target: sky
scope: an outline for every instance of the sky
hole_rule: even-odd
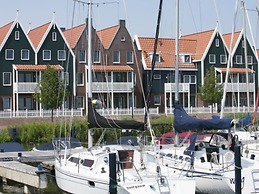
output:
[[[18,18],[18,20],[26,31],[30,28],[34,28],[44,24],[54,19],[59,27],[70,28],[75,25],[82,24],[87,16],[88,10],[87,4],[79,3],[73,0],[1,0],[0,13],[0,27]],[[240,31],[242,27],[242,13],[240,0],[179,0],[179,26],[180,34],[184,35],[213,29],[217,26],[222,33],[231,33],[233,28]],[[92,0],[93,6],[93,25],[98,30],[113,26],[118,25],[120,19],[126,20],[126,27],[133,37],[135,35],[143,37],[154,37],[156,28],[160,0]],[[175,38],[176,30],[175,24],[176,18],[176,0],[163,0],[162,16],[161,19],[160,37]],[[250,31],[247,18],[246,21],[246,30],[250,39],[259,39],[258,15],[255,10],[259,0],[244,0],[248,15],[249,20],[252,26]],[[81,0],[87,3],[90,0]],[[259,44],[255,46],[259,49]],[[236,4],[238,5],[236,13]],[[236,20],[234,19],[237,12]]]

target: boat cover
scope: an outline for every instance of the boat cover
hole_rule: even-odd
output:
[[[234,120],[232,118],[212,119],[200,119],[193,117],[190,116],[186,113],[181,104],[177,104],[175,105],[174,114],[174,129],[179,133],[187,131],[197,131],[208,130],[225,129],[229,129],[235,123],[231,122]]]

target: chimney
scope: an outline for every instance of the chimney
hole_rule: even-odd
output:
[[[119,20],[119,23],[120,27],[125,27],[125,20]]]

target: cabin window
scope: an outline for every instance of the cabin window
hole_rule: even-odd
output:
[[[66,59],[66,54],[65,50],[58,50],[58,60],[61,61],[65,61]]]
[[[15,40],[19,40],[19,31],[15,31]]]
[[[82,96],[77,96],[76,99],[76,108],[84,108],[84,97]]]
[[[84,84],[84,74],[80,72],[78,72],[77,75],[77,85],[79,86],[83,86]]]
[[[86,63],[86,51],[84,50],[80,50],[79,53],[79,63]]]
[[[57,33],[56,32],[52,32],[52,41],[57,41]]]
[[[216,39],[215,42],[215,46],[218,47],[219,47],[219,39]]]
[[[98,50],[94,51],[94,63],[100,63],[100,51],[96,51]]]
[[[51,60],[51,50],[43,50],[43,60]]]
[[[14,60],[14,50],[12,49],[6,49],[5,52],[5,59],[8,60]]]
[[[216,58],[215,54],[210,54],[209,57],[209,63],[214,64],[216,63]]]
[[[89,186],[94,187],[95,187],[95,183],[92,181],[88,181]]]
[[[253,64],[253,57],[251,56],[247,56],[247,63],[249,64]]]
[[[227,63],[227,59],[226,55],[220,55],[220,63],[222,64],[226,64]]]
[[[92,167],[92,166],[94,162],[94,160],[85,159],[81,161],[81,164],[84,166],[88,167]]]
[[[120,51],[114,51],[113,54],[113,63],[119,63],[120,61]]]
[[[161,79],[161,75],[159,74],[154,74],[154,79]]]
[[[236,64],[242,64],[242,55],[236,55]]]
[[[126,61],[128,65],[129,63],[132,64],[133,62],[133,52],[131,51],[127,51],[126,56]]]
[[[155,95],[154,98],[154,105],[161,105],[161,96],[157,95]]]
[[[3,72],[3,86],[11,86],[11,72]]]
[[[81,159],[75,157],[71,157],[70,159],[69,157],[69,161],[74,163],[79,164],[79,160]]]
[[[21,60],[29,60],[29,50],[27,49],[22,49],[21,52]]]

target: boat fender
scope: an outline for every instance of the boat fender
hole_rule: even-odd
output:
[[[234,154],[230,151],[228,151],[224,154],[223,159],[224,157],[224,162],[232,162],[234,159]]]

